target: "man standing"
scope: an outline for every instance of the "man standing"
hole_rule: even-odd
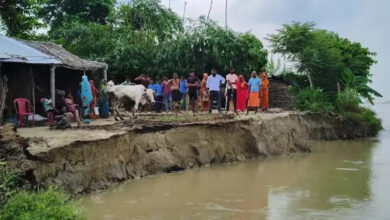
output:
[[[195,76],[195,72],[192,70],[191,69],[190,76],[187,80],[187,85],[189,98],[190,104],[190,108],[194,113],[197,112],[198,98],[198,93],[199,79]]]
[[[253,71],[251,75],[251,77],[248,83],[250,93],[249,96],[247,110],[247,115],[249,112],[249,110],[254,110],[256,114],[260,104],[260,93],[261,81],[257,76],[257,75],[256,71]]]
[[[226,110],[229,111],[230,107],[230,102],[233,98],[234,106],[234,110],[236,113],[237,109],[237,85],[238,77],[235,72],[235,68],[231,67],[230,69],[230,73],[226,75],[227,87],[227,97]]]
[[[221,107],[221,99],[220,88],[221,84],[225,83],[225,80],[221,75],[217,74],[216,68],[212,68],[211,72],[211,76],[208,77],[206,86],[210,94],[210,98],[209,113],[212,113],[212,108],[214,100],[215,101],[217,101],[218,107],[218,111],[221,115],[222,112]]]

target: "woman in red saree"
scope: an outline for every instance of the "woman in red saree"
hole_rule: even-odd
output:
[[[247,83],[244,78],[243,75],[239,75],[239,80],[237,84],[237,111],[245,111],[247,106],[247,101],[249,92],[249,88]]]
[[[97,103],[97,96],[99,92],[95,86],[94,87],[94,83],[93,80],[91,80],[89,81],[91,86],[92,96],[93,100],[92,100],[90,108],[91,108],[90,113],[90,117],[93,119],[97,117],[98,116],[96,116],[94,111]]]

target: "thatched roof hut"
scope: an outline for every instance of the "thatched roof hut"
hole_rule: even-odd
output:
[[[50,55],[54,57],[61,62],[60,66],[67,68],[78,70],[89,70],[93,71],[96,70],[107,69],[108,65],[105,63],[87,60],[79,57],[73,54],[66,50],[60,45],[54,43],[48,42],[28,41],[24,41],[24,43],[31,47],[35,48],[43,53]]]
[[[31,100],[34,107],[39,105],[39,99],[34,98],[46,97],[50,97],[55,104],[55,90],[60,89],[70,91],[77,89],[82,74],[88,73],[99,74],[104,73],[102,78],[107,79],[107,72],[108,66],[106,63],[87,60],[79,57],[67,51],[60,45],[49,42],[24,41],[2,35],[0,35],[0,80],[1,87],[0,96],[0,117],[2,117],[3,108],[7,107],[12,109],[12,103],[13,99],[23,97]],[[7,97],[5,95],[7,90],[9,91]]]

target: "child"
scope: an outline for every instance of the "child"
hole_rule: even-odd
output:
[[[58,115],[58,111],[53,107],[51,99],[41,98],[40,101],[42,103],[46,114],[48,115],[49,119],[50,126],[54,126],[54,117],[57,113]]]

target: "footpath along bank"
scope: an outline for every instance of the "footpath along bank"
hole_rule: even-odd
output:
[[[176,171],[213,164],[250,160],[255,158],[284,155],[297,152],[310,152],[310,140],[319,140],[350,139],[375,136],[375,133],[363,122],[347,121],[333,115],[328,115],[288,111],[284,112],[261,114],[254,116],[230,116],[212,119],[200,116],[194,120],[171,120],[167,118],[153,119],[143,117],[134,123],[126,121],[122,122],[107,121],[93,126],[60,131],[46,128],[30,128],[20,129],[16,132],[9,126],[2,127],[0,132],[1,138],[0,158],[17,166],[22,172],[25,179],[34,187],[45,187],[53,184],[64,188],[72,194],[78,194],[106,188],[115,183],[159,173]]]

